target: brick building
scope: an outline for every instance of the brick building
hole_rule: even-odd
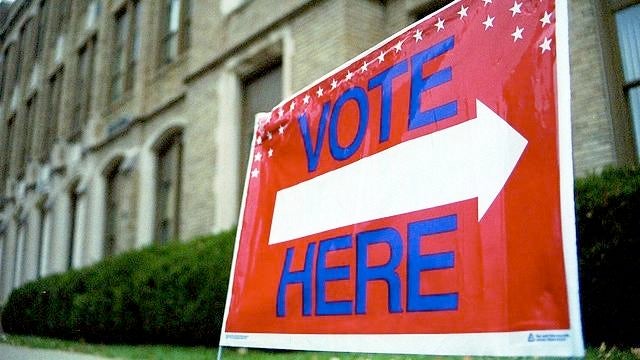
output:
[[[84,266],[128,249],[219,231],[236,224],[254,113],[270,109],[282,99],[419,18],[450,2],[437,0],[16,0],[9,8],[0,30],[0,302],[17,286],[36,277]],[[640,3],[636,0],[569,0],[575,169],[579,176],[611,164],[636,164],[640,116]]]

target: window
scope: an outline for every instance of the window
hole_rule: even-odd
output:
[[[111,100],[115,101],[121,98],[124,92],[132,88],[134,84],[137,67],[140,55],[140,28],[141,14],[138,1],[130,1],[116,14],[111,69]]]
[[[14,89],[16,83],[15,70],[16,66],[15,59],[16,54],[15,49],[15,43],[11,43],[5,50],[4,61],[4,71],[8,75],[3,75],[7,78],[5,80],[6,84],[5,88],[2,90],[6,89],[9,95]],[[3,95],[4,97],[4,90]]]
[[[178,56],[188,48],[190,44],[191,12],[191,0],[163,0],[161,38],[161,52],[160,57],[163,64],[170,63],[176,60]]]
[[[36,37],[35,50],[35,57],[39,58],[41,53],[44,46],[45,36],[47,31],[48,21],[48,16],[49,6],[47,6],[49,3],[45,1],[42,1],[39,6],[38,23],[39,21],[38,29]]]
[[[37,250],[37,257],[36,276],[39,278],[45,275],[45,271],[46,257],[48,257],[49,237],[50,236],[51,220],[49,209],[45,206],[40,207],[40,224],[38,237]]]
[[[71,13],[71,0],[56,0],[55,4],[52,4],[52,15],[51,13],[52,33],[51,38],[52,46],[55,50],[54,55],[54,60],[56,63],[62,60],[62,58],[64,47],[64,36],[67,30],[67,26]]]
[[[26,38],[26,28],[23,26],[20,30],[19,37],[17,42],[16,61],[14,76],[13,86],[19,85],[19,81],[21,77],[22,70],[24,58],[24,50]]]
[[[7,240],[6,231],[5,229],[0,229],[0,281],[3,276],[3,275],[7,273],[8,269],[5,269],[6,259],[4,258],[5,248]],[[2,297],[2,293],[3,289],[0,285],[0,297]],[[1,223],[0,226],[2,226]]]
[[[173,136],[170,140],[165,142],[158,152],[156,184],[156,241],[160,243],[165,243],[172,239],[179,239],[180,207],[181,178],[182,160],[182,136],[179,134]]]
[[[106,207],[105,212],[106,218],[105,239],[103,251],[105,257],[120,253],[131,248],[135,239],[132,235],[134,231],[132,227],[136,221],[131,219],[133,215],[131,211],[131,197],[134,195],[130,193],[131,189],[127,181],[126,171],[122,169],[124,159],[121,158],[114,161],[114,165],[106,172],[105,178],[106,186],[105,201]]]
[[[119,210],[118,207],[118,194],[117,187],[118,167],[117,165],[106,175],[106,218],[105,239],[103,252],[104,258],[114,255],[117,241],[118,215]]]
[[[17,225],[15,254],[14,275],[13,283],[14,287],[18,287],[22,282],[22,276],[24,264],[25,247],[28,236],[28,227],[25,220],[19,220]]]
[[[0,193],[4,193],[6,184],[11,168],[11,159],[13,147],[12,144],[14,135],[15,121],[15,115],[14,117],[9,118],[7,122],[4,142],[3,161],[3,168],[0,176],[2,176],[2,189],[0,189]]]
[[[43,161],[48,160],[55,141],[57,137],[58,119],[60,110],[61,88],[63,77],[63,71],[61,68],[56,74],[49,79],[48,84],[48,98],[45,129],[41,156],[41,160]]]
[[[29,99],[26,104],[26,111],[25,120],[23,128],[23,146],[19,149],[18,174],[19,178],[25,175],[27,161],[31,160],[31,152],[33,140],[33,136],[35,125],[35,117],[36,97],[35,95]]]
[[[135,79],[135,75],[140,57],[141,46],[140,29],[142,18],[142,12],[139,4],[137,1],[132,3],[131,7],[132,15],[132,23],[131,30],[129,33],[129,49],[127,79],[128,88],[132,88]]]
[[[58,37],[64,34],[67,30],[67,26],[71,13],[71,0],[56,0],[55,6],[52,6],[53,11],[52,18],[52,24],[54,24],[54,29],[53,40],[56,41]]]
[[[5,89],[8,96],[7,100],[11,102],[16,101],[15,96],[16,88],[18,84],[18,74],[20,66],[19,62],[18,64],[19,41],[18,44],[14,43],[9,44],[5,52],[6,69],[7,73],[5,81]],[[13,103],[12,108],[13,110]]]
[[[2,104],[2,102],[4,95],[4,87],[6,74],[8,67],[9,54],[8,53],[9,49],[8,46],[5,50],[4,54],[2,55],[0,67],[0,104]]]
[[[615,12],[615,23],[622,64],[623,88],[630,111],[632,123],[634,131],[637,155],[640,156],[640,4],[637,4],[619,9]]]
[[[282,94],[282,68],[280,62],[261,71],[255,73],[248,77],[243,81],[242,114],[240,149],[240,179],[244,180],[253,134],[255,118],[255,114],[261,112],[268,112],[280,102]]]
[[[68,210],[69,218],[68,245],[68,250],[67,269],[71,269],[73,265],[75,243],[77,239],[76,238],[76,231],[78,210],[79,198],[79,194],[75,191],[77,184],[71,187],[69,194],[69,212]]]
[[[38,22],[34,19],[30,19],[22,26],[25,28],[24,51],[25,52],[24,57],[26,76],[32,76],[33,69],[35,65],[36,61],[37,32]]]
[[[89,40],[78,52],[76,79],[76,91],[74,107],[73,120],[71,128],[71,139],[77,139],[87,121],[91,104],[91,96],[93,84],[94,61],[95,45],[95,37]]]

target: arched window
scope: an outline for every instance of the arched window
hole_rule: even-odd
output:
[[[25,244],[27,240],[28,236],[28,229],[27,218],[26,217],[22,218],[18,218],[17,221],[16,242],[15,253],[14,260],[15,258],[14,270],[13,287],[16,288],[22,284],[24,263],[25,249]]]
[[[39,207],[40,215],[40,221],[37,248],[37,269],[36,276],[39,278],[47,274],[47,270],[51,236],[52,223],[51,208],[45,203]]]
[[[179,238],[180,214],[181,184],[182,158],[182,133],[174,133],[157,147],[156,188],[156,213],[155,238],[158,243],[165,243],[170,240]]]
[[[122,200],[122,176],[120,175],[119,168],[123,160],[122,158],[116,158],[110,165],[104,173],[106,186],[105,199],[105,226],[104,247],[103,251],[104,257],[112,256],[121,250],[122,234],[121,228],[122,228],[121,214]]]
[[[6,268],[7,259],[4,258],[8,256],[5,249],[8,238],[6,229],[4,225],[0,222],[0,280],[2,280],[2,277],[10,270]],[[3,301],[3,289],[0,285],[0,301]],[[0,281],[0,284],[2,284],[2,281]]]
[[[243,185],[245,180],[247,165],[250,158],[251,142],[253,137],[255,118],[256,114],[262,112],[268,112],[275,106],[276,106],[282,97],[283,92],[282,71],[282,64],[279,58],[272,63],[268,63],[263,67],[247,76],[242,79],[242,119],[240,127],[241,136],[240,141],[240,151],[239,178],[240,182],[238,199],[242,199]]]
[[[67,269],[71,269],[73,267],[75,243],[79,240],[76,237],[76,228],[78,224],[78,210],[79,200],[80,196],[76,190],[78,184],[77,183],[71,186],[68,194],[69,198],[69,228],[67,236],[68,236],[68,250]]]

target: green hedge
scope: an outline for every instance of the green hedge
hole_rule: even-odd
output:
[[[201,238],[185,243],[173,243],[162,246],[156,246],[115,256],[90,267],[44,278],[27,284],[13,291],[6,304],[2,316],[2,323],[8,333],[26,334],[109,343],[160,343],[217,345],[224,308],[234,241],[234,232],[227,233]]]
[[[576,209],[578,228],[579,267],[582,317],[586,343],[596,346],[603,342],[614,345],[640,346],[640,172],[638,168],[626,169],[606,169],[602,174],[589,176],[576,182]]]

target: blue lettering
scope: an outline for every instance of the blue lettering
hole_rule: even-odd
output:
[[[326,267],[326,262],[327,252],[351,248],[352,245],[351,236],[343,236],[325,240],[319,243],[318,256],[316,264],[316,315],[346,315],[352,313],[352,301],[326,301],[326,283],[330,281],[345,280],[349,280],[349,266]]]
[[[309,120],[306,112],[298,117],[298,121],[304,144],[307,160],[308,172],[312,172],[317,169],[323,142],[327,119],[329,113],[330,103],[328,102],[324,102],[317,135],[315,147],[313,146],[309,127],[308,123]]]
[[[333,108],[329,125],[329,139],[330,151],[333,158],[337,160],[345,160],[354,154],[359,147],[364,137],[367,128],[369,113],[369,109],[368,98],[365,90],[360,87],[353,87],[344,92],[337,100]],[[338,122],[341,109],[349,100],[353,100],[357,103],[359,110],[359,123],[356,135],[352,142],[347,147],[342,147],[338,141]]]
[[[411,57],[411,85],[409,115],[409,131],[455,115],[457,114],[457,101],[455,100],[443,105],[438,106],[425,111],[421,111],[421,94],[425,91],[448,82],[452,80],[452,71],[451,67],[443,69],[423,78],[423,65],[427,62],[445,53],[454,48],[454,37],[452,36],[417,54]]]
[[[413,222],[408,225],[407,286],[407,311],[413,312],[422,311],[433,311],[456,310],[458,306],[458,293],[435,294],[423,295],[420,292],[420,276],[421,272],[452,268],[454,265],[454,252],[449,252],[421,255],[420,250],[421,238],[424,236],[453,231],[457,229],[457,215],[450,215],[443,217]]]
[[[305,258],[305,264],[303,270],[299,271],[291,271],[291,265],[293,261],[293,248],[287,248],[286,253],[285,261],[282,272],[278,289],[276,312],[278,317],[284,317],[286,314],[286,293],[288,285],[297,284],[302,284],[303,298],[302,300],[303,306],[302,312],[303,316],[310,316],[312,308],[312,297],[311,290],[312,286],[313,254],[315,253],[316,243],[310,243],[307,248]]]
[[[391,114],[392,104],[392,80],[397,77],[407,72],[408,68],[408,64],[406,60],[392,66],[369,80],[368,86],[368,90],[371,90],[381,85],[381,108],[380,129],[379,142],[384,142],[388,140],[390,133]]]
[[[367,300],[367,283],[370,281],[385,281],[388,288],[388,308],[390,313],[395,313],[402,312],[401,301],[401,285],[400,278],[396,270],[401,262],[403,255],[403,246],[401,237],[397,230],[390,228],[384,228],[376,230],[362,232],[357,235],[356,296],[356,314],[366,314]],[[385,243],[390,248],[390,258],[386,264],[377,266],[368,267],[368,245]]]

